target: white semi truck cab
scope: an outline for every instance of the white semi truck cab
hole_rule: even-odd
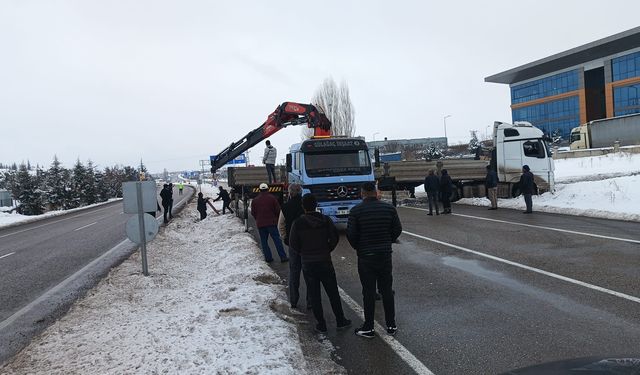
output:
[[[491,161],[497,172],[500,182],[511,185],[512,193],[516,193],[518,188],[517,184],[522,173],[522,165],[528,165],[535,178],[536,187],[542,191],[554,191],[554,164],[550,148],[542,131],[527,122],[516,122],[512,124],[501,122],[494,122],[494,154]]]

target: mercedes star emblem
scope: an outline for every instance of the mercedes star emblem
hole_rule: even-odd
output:
[[[347,187],[345,186],[339,186],[337,189],[337,195],[341,197],[346,197],[348,192]]]

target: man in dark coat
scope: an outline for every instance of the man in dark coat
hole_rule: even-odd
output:
[[[304,210],[302,206],[302,189],[300,185],[296,183],[291,183],[288,188],[289,194],[289,199],[282,207],[278,222],[278,229],[281,237],[289,248],[289,277],[288,282],[289,294],[289,298],[292,308],[296,308],[300,296],[299,292],[300,282],[300,274],[302,270],[302,266],[300,254],[296,249],[292,247],[289,241],[289,235],[293,222],[298,218],[304,214]],[[311,309],[311,300],[308,288],[309,282],[305,279],[307,287],[306,299],[307,303],[307,309]]]
[[[163,214],[164,224],[168,223],[168,217],[172,196],[172,195],[169,189],[169,185],[168,184],[164,184],[162,189],[160,193],[162,208],[163,206]]]
[[[498,209],[497,202],[497,186],[499,181],[497,173],[493,170],[490,165],[486,165],[487,172],[485,185],[487,190],[487,196],[491,203],[489,210],[494,210]]]
[[[376,185],[372,182],[363,183],[362,192],[363,202],[351,209],[348,220],[347,229],[347,238],[351,246],[357,251],[358,261],[358,271],[362,287],[365,321],[363,326],[354,331],[356,335],[367,338],[375,337],[374,326],[375,300],[377,286],[382,296],[387,332],[392,335],[396,333],[397,329],[395,318],[395,311],[394,296],[392,288],[393,281],[392,272],[392,243],[396,241],[402,232],[402,227],[396,210],[393,206],[378,199]]]
[[[345,317],[338,290],[335,271],[331,259],[331,253],[335,248],[339,240],[338,231],[330,218],[316,211],[317,201],[314,195],[308,193],[301,199],[305,214],[294,221],[291,228],[291,234],[289,240],[291,247],[299,251],[302,261],[302,266],[308,285],[308,290],[311,295],[311,302],[314,315],[317,321],[316,331],[323,333],[327,332],[327,328],[323,313],[320,284],[322,284],[328,297],[336,319],[337,329],[343,329],[349,327],[352,322]]]
[[[433,206],[435,206],[436,215],[439,215],[438,195],[440,186],[440,182],[438,178],[435,174],[433,170],[429,170],[428,175],[425,179],[424,184],[424,189],[427,194],[428,198],[429,211],[428,215],[433,215]]]
[[[530,170],[529,165],[524,165],[522,168],[523,172],[520,179],[519,183],[519,187],[520,191],[523,195],[526,206],[526,210],[522,213],[528,214],[532,213],[532,195],[534,192],[534,177]]]
[[[265,182],[259,185],[260,192],[257,197],[252,200],[251,205],[251,213],[255,220],[260,235],[262,248],[266,262],[269,263],[273,261],[272,254],[268,244],[268,238],[271,236],[281,260],[283,263],[288,261],[277,227],[278,217],[279,219],[280,207],[278,201],[273,195],[268,192],[268,186]]]
[[[451,195],[453,191],[453,184],[451,178],[448,174],[447,169],[442,169],[439,184],[439,188],[442,202],[443,206],[443,214],[451,214]],[[436,211],[437,213],[437,206]]]
[[[223,214],[227,213],[225,211],[227,208],[232,215],[235,212],[229,207],[231,200],[229,193],[221,186],[219,186],[219,192],[217,198],[213,200],[215,201],[221,200],[223,201],[223,205],[222,212]]]

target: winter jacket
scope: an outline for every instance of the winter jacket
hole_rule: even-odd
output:
[[[251,213],[255,220],[258,228],[277,225],[278,218],[280,211],[280,207],[278,201],[274,196],[267,192],[261,192],[257,197],[252,200],[251,205]]]
[[[381,201],[374,197],[368,197],[363,200],[364,201],[351,209],[348,220],[347,229],[347,238],[352,247],[356,250],[359,257],[387,253],[392,253],[391,244],[395,242],[402,232],[402,227],[396,209],[391,205]]]
[[[439,187],[440,183],[439,178],[435,175],[430,175],[425,178],[424,185],[425,192],[430,193],[436,193],[439,191]]]
[[[453,183],[451,177],[447,174],[443,174],[440,178],[440,186],[439,184],[441,194],[446,194],[450,195],[452,193],[453,189]]]
[[[277,153],[277,149],[271,145],[270,145],[265,148],[263,158],[263,164],[275,164],[276,162]]]
[[[487,171],[486,179],[486,183],[485,181],[486,188],[496,188],[499,181],[498,176],[496,172],[492,170]]]
[[[214,201],[217,201],[221,199],[224,203],[230,202],[231,200],[231,199],[228,192],[224,189],[221,189],[217,197]]]
[[[287,202],[282,206],[281,216],[285,217],[284,218],[284,233],[281,233],[281,236],[284,240],[285,244],[290,245],[289,240],[289,236],[293,222],[305,213],[302,207],[302,198],[300,195],[296,195]]]
[[[197,202],[197,211],[202,212],[206,212],[207,209],[206,204],[207,199],[202,197],[198,197]]]
[[[533,194],[534,192],[534,178],[533,174],[529,171],[525,171],[521,176],[519,183],[519,188],[522,194]]]
[[[332,261],[330,254],[335,248],[339,240],[339,235],[337,229],[329,217],[317,212],[311,212],[301,216],[293,222],[289,240],[291,247],[297,251],[300,255],[303,263]]]
[[[160,193],[160,196],[162,200],[162,205],[165,206],[169,206],[171,202],[172,198],[172,192],[168,189],[170,188],[163,188]]]

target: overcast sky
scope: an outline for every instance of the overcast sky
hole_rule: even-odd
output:
[[[412,1],[180,1],[0,0],[0,163],[27,161],[49,165],[55,153],[67,167],[77,160],[91,160],[100,167],[116,164],[136,165],[141,158],[151,171],[199,169],[198,161],[214,154],[260,125],[281,101],[309,102],[314,91],[327,76],[347,81],[356,113],[356,133],[367,138],[411,138],[444,136],[443,117],[447,114],[447,134],[452,142],[467,142],[471,128],[484,133],[494,120],[511,121],[508,85],[484,83],[485,77],[640,25],[640,1],[456,1],[442,2]],[[288,128],[271,137],[281,160],[291,144],[300,141],[300,128]],[[259,144],[251,154],[252,162],[259,163],[264,144]]]

